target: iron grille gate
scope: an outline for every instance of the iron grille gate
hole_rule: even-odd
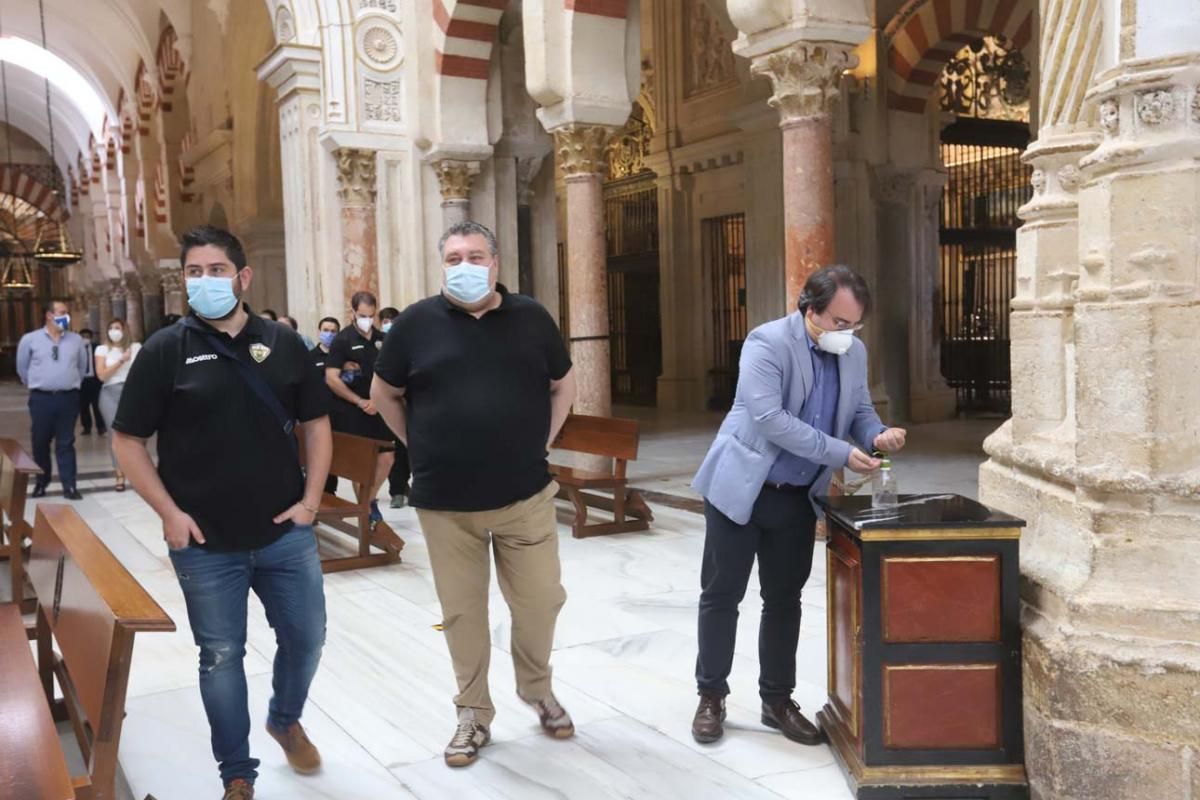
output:
[[[704,265],[710,280],[712,307],[713,352],[710,379],[709,408],[713,410],[727,410],[732,406],[738,378],[738,365],[743,344],[747,334],[745,242],[745,214],[740,213],[702,220],[702,250]]]
[[[658,380],[662,365],[662,349],[661,345],[657,187],[652,177],[643,176],[609,183],[604,188],[611,355],[612,394],[615,403],[655,406]]]
[[[1029,140],[1029,129],[1025,123],[961,118],[943,130],[940,152],[949,177],[941,204],[940,240],[942,314],[941,327],[941,370],[948,384],[955,388],[959,411],[1009,412],[1011,398],[1009,315],[1015,285],[1017,209],[1031,197],[1031,168],[1020,161]]]

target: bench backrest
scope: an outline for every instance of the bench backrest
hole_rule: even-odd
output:
[[[330,474],[357,484],[373,485],[377,467],[377,456],[381,448],[389,444],[382,441],[334,431],[333,436],[333,447]],[[303,434],[299,434],[301,460],[305,458]]]
[[[138,631],[174,631],[174,623],[70,506],[42,504],[37,509],[28,574],[38,599],[37,623],[39,662],[44,688],[52,692],[52,678],[56,678],[88,769],[95,797],[111,797],[134,637]]]
[[[567,419],[558,437],[554,443],[554,447],[565,450],[615,458],[623,460],[635,460],[638,454],[640,435],[640,425],[636,420],[571,414]]]
[[[41,475],[41,470],[15,439],[0,439],[0,523],[24,525],[25,502],[29,476]]]

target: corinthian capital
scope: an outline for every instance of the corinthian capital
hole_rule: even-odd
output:
[[[858,61],[848,46],[830,43],[796,43],[785,48],[753,58],[751,69],[753,74],[770,78],[774,92],[768,103],[780,112],[782,124],[829,114],[840,93],[839,81],[843,72],[854,67]]]
[[[606,163],[606,148],[613,129],[606,126],[574,123],[557,128],[553,131],[557,155],[564,177],[569,178],[603,173]]]
[[[334,152],[338,169],[339,195],[344,205],[353,206],[362,206],[374,204],[376,195],[376,155],[374,151],[351,148],[340,148]]]
[[[433,165],[439,181],[441,193],[444,201],[467,200],[470,196],[471,186],[474,176],[480,172],[480,163],[476,161],[464,161],[449,159],[442,159]]]

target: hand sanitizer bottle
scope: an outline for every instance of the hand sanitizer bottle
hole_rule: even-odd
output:
[[[898,493],[896,480],[889,457],[884,456],[881,461],[881,465],[874,481],[872,499],[872,506],[876,508],[892,508],[898,505]]]

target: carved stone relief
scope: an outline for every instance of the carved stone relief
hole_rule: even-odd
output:
[[[293,40],[296,34],[294,21],[290,10],[285,6],[280,6],[276,12],[275,25],[275,30],[277,42],[282,44]]]
[[[393,13],[397,13],[397,4],[396,0],[358,0],[358,10],[363,11],[378,10]]]
[[[1119,106],[1116,100],[1111,98],[1103,101],[1100,106],[1099,113],[1099,119],[1101,127],[1108,136],[1115,136],[1119,131]]]
[[[339,194],[344,206],[360,206],[374,204],[376,194],[376,155],[375,151],[352,148],[342,148],[335,151],[338,171]]]
[[[366,122],[399,123],[403,121],[403,85],[400,79],[384,80],[363,76],[363,106]]]
[[[1172,120],[1175,116],[1175,98],[1169,90],[1158,89],[1149,91],[1141,94],[1137,97],[1137,112],[1139,120],[1144,124],[1154,126]]]
[[[570,124],[554,130],[555,146],[558,162],[564,176],[568,178],[604,173],[608,140],[612,132],[610,128],[600,125]]]
[[[855,66],[857,59],[847,47],[832,45],[795,44],[759,57],[752,62],[752,72],[757,75],[770,77],[774,92],[768,103],[779,110],[782,123],[828,114],[840,95],[840,80],[843,72]]]
[[[441,192],[444,201],[459,201],[469,199],[473,177],[481,171],[479,162],[444,159],[433,164],[438,178]]]
[[[686,0],[688,47],[688,64],[685,96],[692,96],[721,86],[736,80],[735,59],[731,47],[731,41],[723,29],[720,21],[710,10],[704,0]]]
[[[384,72],[395,69],[403,62],[404,56],[403,40],[401,32],[393,22],[378,15],[373,15],[360,22],[356,34],[356,48],[358,57],[372,68]]]

